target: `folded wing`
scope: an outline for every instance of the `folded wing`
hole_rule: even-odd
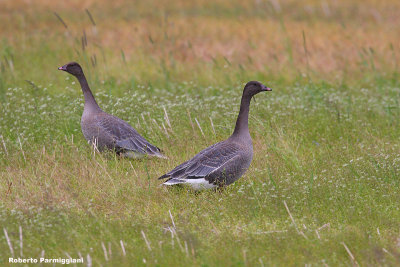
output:
[[[207,148],[199,153],[194,157],[178,166],[163,176],[159,177],[159,179],[169,178],[167,182],[171,180],[176,183],[180,181],[183,183],[188,182],[196,182],[188,180],[201,179],[207,178],[211,174],[220,170],[226,163],[239,156],[240,147],[235,143],[229,143],[224,141]]]
[[[124,152],[131,151],[140,154],[147,154],[160,157],[164,157],[161,153],[160,149],[150,143],[143,137],[132,127],[126,122],[112,115],[107,114],[104,116],[99,116],[97,119],[97,125],[105,131],[114,138],[115,142],[115,149],[119,152]]]

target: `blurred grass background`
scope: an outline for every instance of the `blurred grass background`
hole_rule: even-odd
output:
[[[252,1],[76,1],[18,0],[0,2],[0,200],[0,219],[4,234],[0,238],[0,264],[7,264],[9,256],[40,257],[84,257],[84,265],[103,266],[172,265],[181,266],[327,266],[395,266],[400,262],[399,161],[399,96],[398,67],[400,3],[396,1],[355,0],[297,1],[288,0]],[[248,80],[258,80],[273,88],[273,92],[257,95],[250,112],[250,128],[255,150],[252,165],[244,177],[221,193],[209,192],[195,193],[187,189],[166,190],[159,187],[156,178],[209,145],[224,139],[232,132],[243,86]],[[56,68],[72,60],[80,62],[99,103],[104,110],[127,121],[149,140],[164,150],[169,160],[131,160],[115,158],[112,154],[98,155],[87,145],[80,131],[80,118],[83,108],[82,93],[74,77],[62,73]]]
[[[2,37],[3,68],[7,67],[9,58],[15,58],[14,75],[28,78],[40,76],[52,81],[57,79],[52,71],[41,71],[74,58],[84,62],[90,67],[93,61],[98,64],[94,68],[99,78],[106,79],[119,75],[116,79],[126,81],[131,79],[143,83],[158,83],[179,82],[183,80],[197,80],[205,85],[229,82],[237,76],[246,78],[250,75],[273,76],[292,81],[306,74],[322,80],[351,82],[359,79],[366,73],[385,73],[390,76],[397,67],[396,51],[398,47],[399,23],[397,13],[400,4],[395,1],[281,1],[277,0],[265,1],[122,1],[21,1],[3,1],[0,17]],[[62,19],[63,24],[56,18],[54,11]],[[82,37],[87,45],[82,48]]]

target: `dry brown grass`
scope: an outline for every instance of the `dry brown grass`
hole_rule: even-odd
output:
[[[78,42],[72,36],[80,38],[84,30],[89,40],[88,51],[100,58],[99,46],[115,54],[109,61],[120,61],[120,51],[123,51],[128,61],[135,63],[150,61],[154,64],[166,64],[169,68],[173,65],[184,74],[186,69],[193,73],[197,66],[212,63],[214,59],[220,59],[224,65],[224,57],[234,66],[242,65],[249,69],[266,71],[272,73],[312,73],[328,77],[334,74],[355,76],[370,71],[392,69],[398,63],[391,46],[396,50],[400,48],[399,43],[400,29],[394,26],[400,23],[400,18],[396,15],[400,9],[400,4],[396,1],[304,1],[300,4],[296,1],[224,1],[156,1],[153,8],[149,10],[149,3],[139,2],[128,3],[124,1],[8,1],[1,3],[0,32],[14,47],[22,47],[31,40],[41,41],[45,35],[48,41],[47,46],[61,50],[65,43],[72,45]],[[89,9],[93,15],[97,25],[95,30],[84,10]],[[52,12],[60,14],[68,25],[67,31]],[[306,38],[306,55],[303,37],[303,31]],[[187,73],[185,78],[191,77]]]

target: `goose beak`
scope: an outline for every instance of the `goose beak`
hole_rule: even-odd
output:
[[[272,89],[268,87],[264,86],[263,85],[262,91],[272,91]]]
[[[63,66],[58,68],[58,70],[61,70],[66,71],[66,65]]]

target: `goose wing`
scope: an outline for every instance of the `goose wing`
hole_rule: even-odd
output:
[[[147,154],[154,155],[161,154],[159,148],[155,146],[150,143],[143,137],[131,126],[126,122],[119,118],[108,114],[105,114],[97,117],[97,125],[100,127],[110,135],[112,136],[115,141],[115,148],[120,151],[133,151],[142,154]]]
[[[188,179],[201,179],[206,177],[212,173],[215,172],[225,165],[226,163],[239,156],[240,146],[235,143],[229,143],[224,141],[207,148],[199,153],[191,159],[183,163],[172,170],[163,176],[159,177],[159,179],[170,178],[168,179],[180,180],[183,182]]]

